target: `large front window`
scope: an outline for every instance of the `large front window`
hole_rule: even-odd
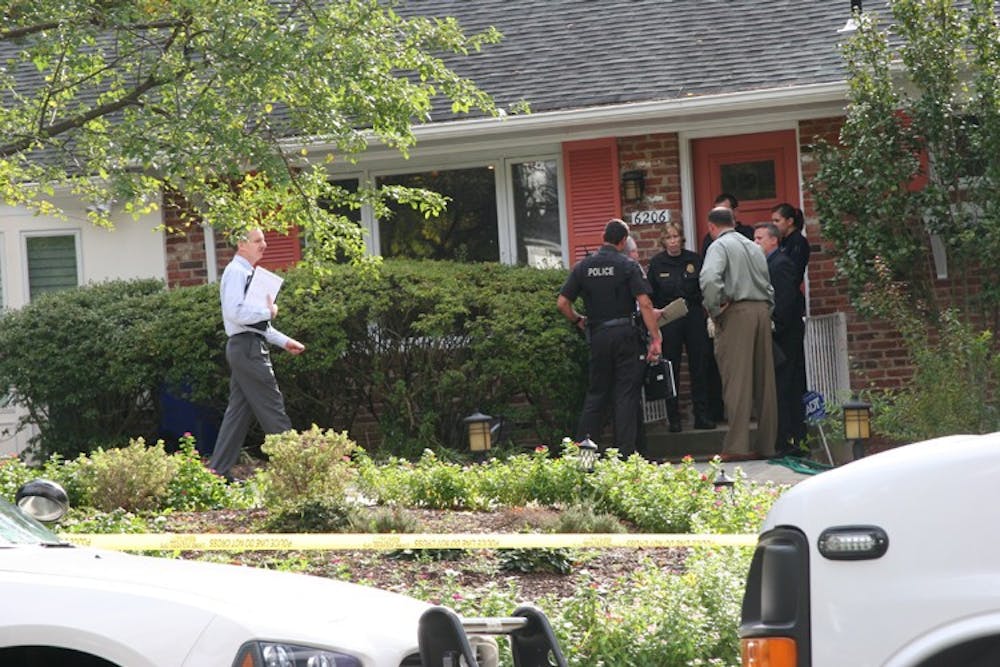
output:
[[[440,168],[429,164],[420,172],[377,176],[377,186],[396,185],[433,191],[447,198],[447,207],[438,214],[429,216],[407,205],[389,203],[391,215],[370,225],[374,242],[372,250],[382,256],[470,261],[496,261],[542,268],[563,266],[565,226],[560,207],[559,158],[543,152],[539,155],[490,159],[482,163],[453,168]]]
[[[446,209],[435,215],[426,216],[424,212],[414,209],[408,205],[391,204],[392,216],[379,222],[380,252],[382,256],[465,261],[500,261],[495,172],[491,166],[450,170],[437,170],[411,174],[386,176],[379,178],[379,185],[399,185],[430,190],[442,194],[449,199]]]

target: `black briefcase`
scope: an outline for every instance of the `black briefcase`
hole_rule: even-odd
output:
[[[670,360],[663,359],[658,362],[647,364],[644,385],[645,400],[650,401],[667,399],[676,397],[676,390]]]

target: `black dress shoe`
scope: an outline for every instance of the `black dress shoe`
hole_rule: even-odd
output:
[[[717,427],[716,423],[706,418],[696,417],[694,424],[694,429],[705,430],[712,430]]]
[[[674,433],[678,433],[682,431],[682,426],[680,422],[670,422],[668,428],[669,432]]]

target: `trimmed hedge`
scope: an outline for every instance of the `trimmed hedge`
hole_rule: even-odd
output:
[[[566,272],[499,265],[422,261],[386,261],[378,265],[336,267],[318,276],[306,268],[288,272],[275,325],[307,345],[306,354],[296,357],[274,350],[272,358],[294,427],[301,430],[314,424],[351,432],[363,419],[376,419],[379,435],[375,441],[360,443],[370,450],[410,457],[427,447],[465,448],[464,416],[478,409],[519,425],[514,437],[524,441],[556,443],[573,427],[585,388],[587,353],[585,342],[556,312],[555,298]],[[0,383],[10,386],[40,430],[40,452],[70,455],[157,434],[163,388],[222,414],[229,391],[217,284],[167,290],[158,281],[117,281],[56,293],[3,316],[0,332]]]

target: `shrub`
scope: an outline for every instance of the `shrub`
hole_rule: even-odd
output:
[[[169,482],[165,502],[167,507],[180,511],[200,511],[223,508],[232,504],[225,479],[206,468],[195,448],[195,440],[189,433],[180,438],[179,450],[172,455],[176,465],[176,472]]]
[[[572,571],[573,563],[569,550],[560,548],[545,549],[541,548],[527,548],[525,549],[502,549],[497,552],[500,570],[509,572],[536,573],[568,574]]]
[[[369,516],[363,518],[358,517],[353,526],[354,530],[361,533],[397,534],[402,533],[418,533],[422,528],[420,521],[398,507],[387,508],[379,507]]]
[[[319,499],[307,499],[300,502],[284,503],[277,512],[268,518],[265,526],[267,531],[282,533],[324,533],[343,532],[355,523],[355,509],[343,499],[323,498]]]
[[[314,424],[310,430],[300,432],[292,431],[267,436],[261,450],[270,457],[267,470],[261,473],[265,481],[264,498],[270,507],[293,507],[303,503],[317,501],[323,503],[344,500],[346,486],[352,477],[349,455],[358,447],[344,432],[338,433],[328,430],[324,431]]]
[[[925,324],[913,323],[911,332],[904,338],[914,362],[914,376],[904,389],[868,393],[873,406],[873,431],[899,442],[913,442],[956,433],[986,433],[1000,429],[1000,405],[996,400],[996,384],[1000,376],[1000,358],[994,354],[991,331],[977,332],[968,324],[960,320],[954,311],[946,311],[939,318],[937,339],[928,336]]]
[[[375,452],[417,456],[425,448],[445,448],[465,452],[466,435],[462,419],[478,407],[501,416],[520,437],[548,443],[571,427],[582,400],[587,354],[584,339],[555,311],[554,298],[565,272],[488,264],[392,260],[373,267],[338,266],[318,277],[304,267],[287,273],[279,327],[310,345],[308,355],[274,354],[273,361],[293,425],[301,429],[315,422],[340,431],[353,428],[362,412],[374,416],[380,432],[365,446]],[[14,398],[28,408],[28,418],[40,427],[40,453],[72,456],[102,445],[124,444],[129,437],[158,438],[163,391],[220,414],[227,397],[228,375],[216,284],[165,290],[158,281],[121,281],[59,292],[6,315],[0,333],[0,383],[14,388]]]
[[[26,420],[38,425],[39,434],[34,442],[43,456],[55,452],[71,455],[91,450],[93,443],[125,444],[131,436],[154,436],[156,420],[153,392],[158,372],[150,358],[145,325],[157,311],[149,304],[152,296],[163,291],[162,281],[144,280],[140,281],[115,281],[78,289],[48,293],[18,310],[4,312],[0,336],[0,386],[11,388],[12,400],[26,408]]]
[[[582,504],[574,504],[562,511],[551,525],[545,525],[541,527],[557,533],[581,534],[594,533],[606,534],[611,533],[623,533],[627,532],[625,527],[618,518],[611,514],[596,512],[591,506]]]
[[[99,448],[90,455],[87,461],[79,466],[77,474],[80,487],[89,505],[107,512],[117,509],[132,511],[154,510],[163,507],[168,494],[169,485],[178,468],[177,462],[165,452],[162,440],[148,447],[142,437],[134,440],[126,447],[114,449]]]
[[[0,497],[10,502],[14,501],[17,490],[25,483],[40,476],[37,472],[28,467],[16,455],[0,457]]]
[[[86,510],[80,509],[71,510],[58,524],[59,532],[72,533],[121,534],[137,534],[155,532],[154,528],[155,524],[151,525],[146,519],[122,508],[117,508],[104,512],[95,512],[90,507]]]

